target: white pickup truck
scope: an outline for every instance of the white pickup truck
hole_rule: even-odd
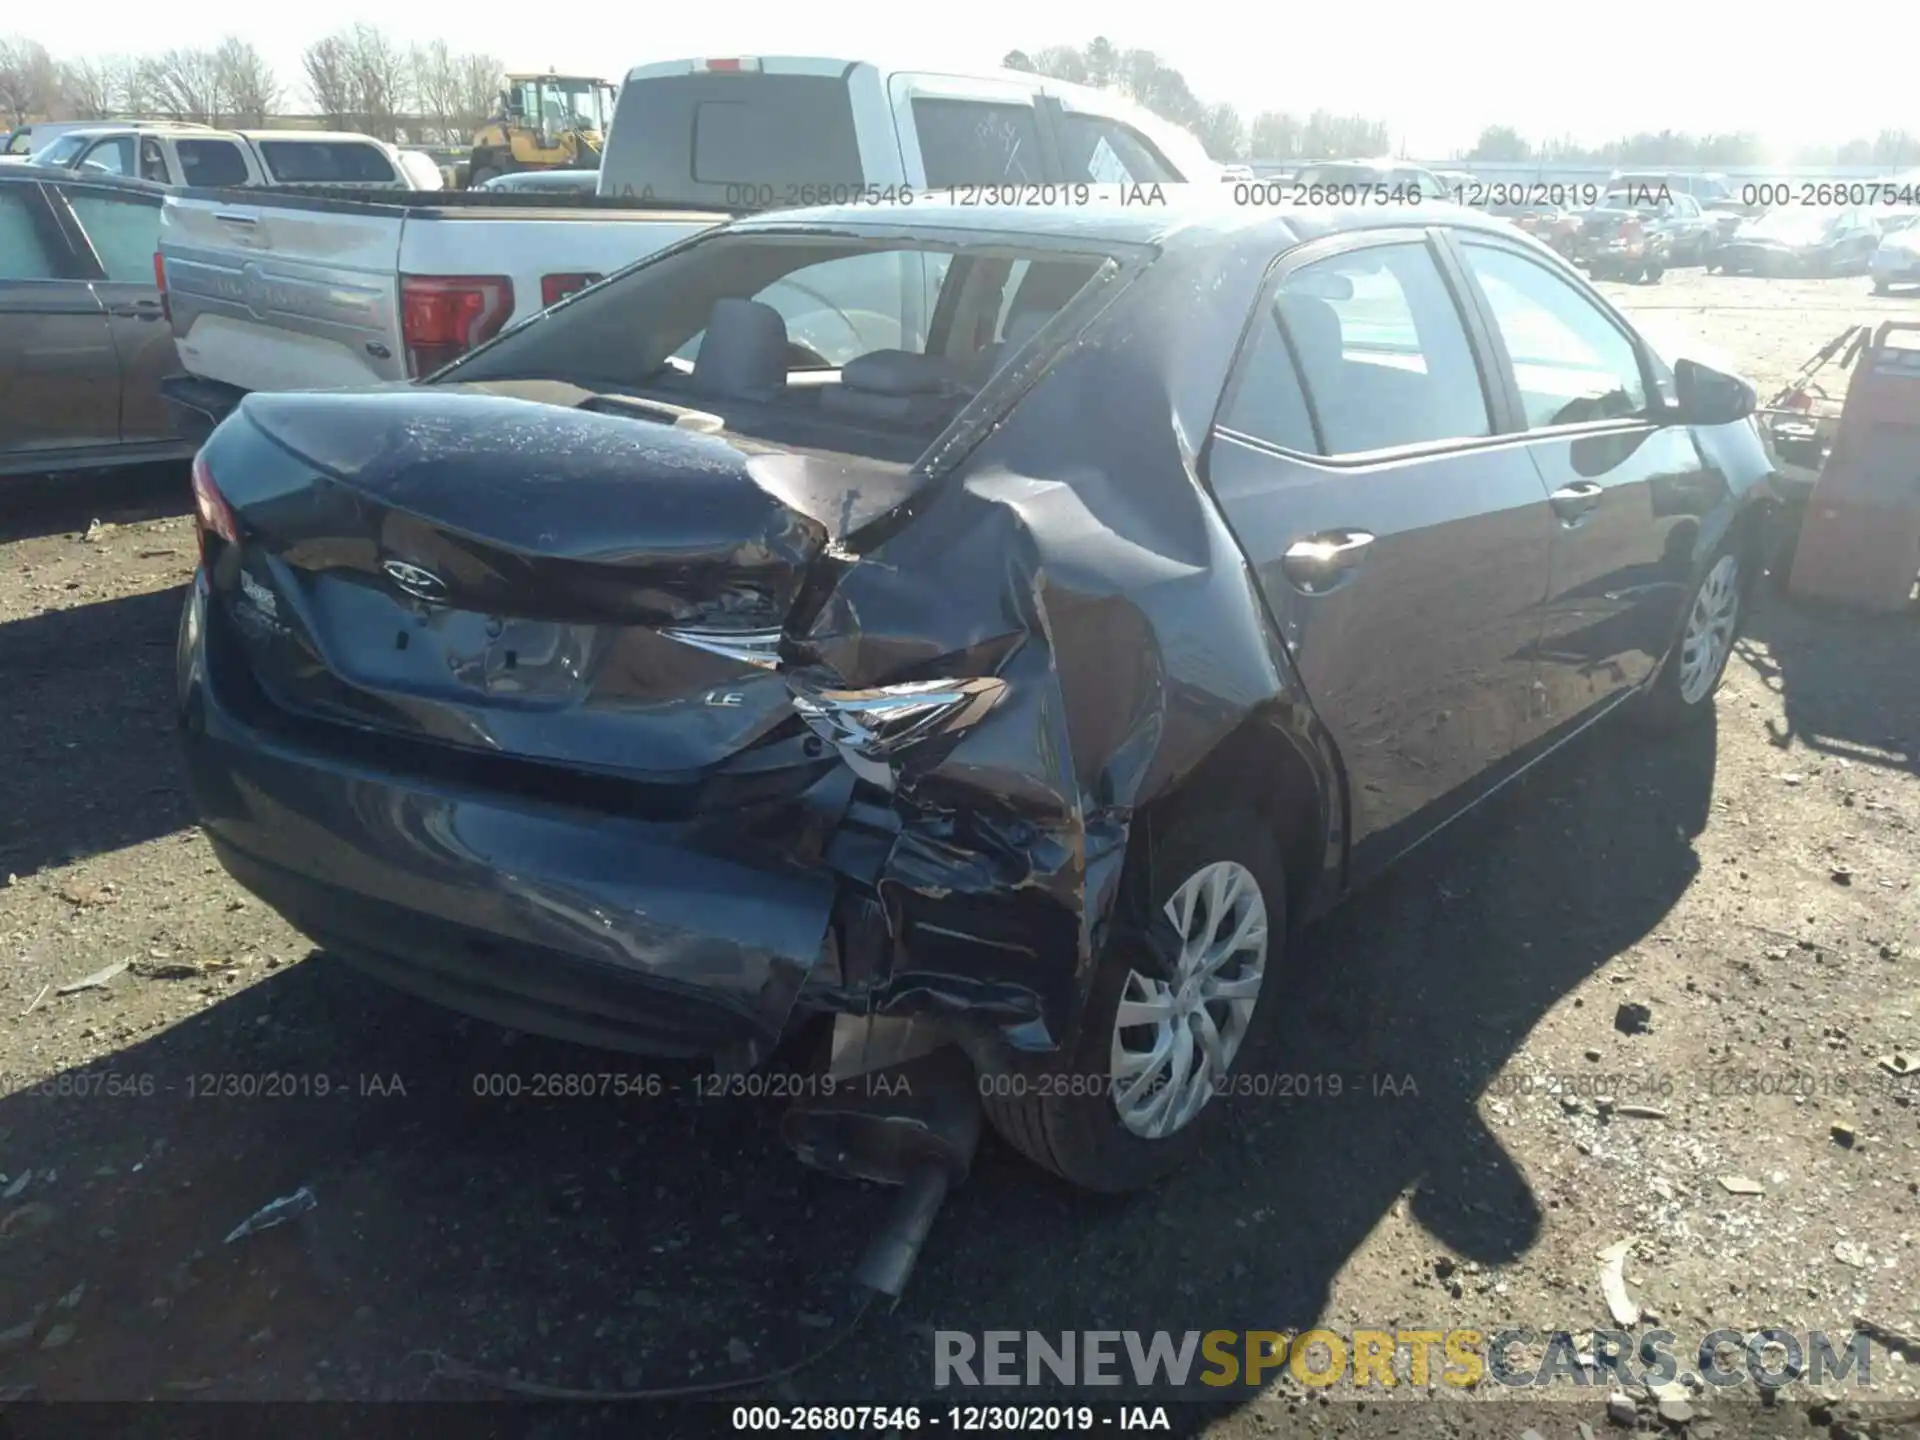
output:
[[[621,90],[602,165],[598,197],[588,204],[537,194],[445,191],[422,203],[304,192],[190,190],[168,197],[163,210],[158,262],[181,361],[190,378],[168,392],[199,415],[195,430],[220,417],[244,391],[336,387],[420,377],[582,287],[736,213],[965,186],[1053,188],[1220,180],[1220,168],[1193,137],[1112,94],[1018,72],[963,75],[806,56],[673,61],[634,69]]]

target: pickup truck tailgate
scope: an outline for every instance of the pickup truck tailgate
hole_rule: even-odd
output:
[[[191,374],[250,390],[324,388],[406,378],[397,293],[403,212],[253,203],[181,194],[170,198],[163,209],[160,243],[177,346],[182,363]]]

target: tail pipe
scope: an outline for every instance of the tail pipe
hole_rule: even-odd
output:
[[[788,1111],[782,1122],[782,1136],[803,1162],[836,1174],[902,1187],[893,1213],[872,1240],[853,1274],[857,1286],[896,1300],[902,1295],[944,1199],[968,1174],[979,1139],[982,1115],[973,1066],[959,1050],[949,1047],[889,1068],[868,1072],[836,1084],[831,1095],[804,1100]]]

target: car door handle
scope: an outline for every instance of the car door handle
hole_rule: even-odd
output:
[[[1363,560],[1376,539],[1373,534],[1359,530],[1344,529],[1323,532],[1295,541],[1282,556],[1282,569],[1294,586],[1308,594],[1326,593],[1347,579]]]
[[[1563,521],[1571,524],[1583,518],[1596,507],[1604,493],[1604,486],[1596,482],[1584,481],[1559,489],[1551,494],[1550,501],[1555,511]]]
[[[110,306],[110,313],[116,316],[126,318],[136,318],[152,321],[162,318],[163,310],[161,302],[154,300],[142,300]]]

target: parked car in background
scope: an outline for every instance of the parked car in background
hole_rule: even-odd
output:
[[[1671,231],[1650,223],[1652,217],[1640,209],[1633,192],[1617,191],[1604,195],[1599,203],[1578,212],[1579,227],[1572,235],[1572,259],[1595,278],[1657,282],[1670,262]]]
[[[32,165],[76,173],[122,175],[172,185],[203,188],[309,185],[380,189],[415,189],[396,147],[364,135],[313,131],[216,131],[204,128],[155,128],[115,124],[73,129],[31,157]]]
[[[931,189],[1219,181],[1222,168],[1193,135],[1109,90],[1075,85],[1026,72],[953,73],[936,64],[918,71],[843,58],[765,56],[657,62],[632,69],[621,88],[600,169],[602,196],[732,208],[780,208]],[[1021,199],[1018,190],[1001,193],[1001,203]],[[1044,198],[1045,191],[1032,191],[1024,203]]]
[[[1713,265],[1726,274],[1817,276],[1866,274],[1880,241],[1880,230],[1869,212],[1861,208],[1830,209],[1784,206],[1745,223],[1713,253]]]
[[[634,69],[621,90],[594,197],[520,193],[520,186],[441,193],[414,203],[242,193],[177,197],[167,206],[161,246],[183,364],[205,384],[191,392],[210,419],[245,391],[303,388],[422,376],[563,297],[651,252],[742,212],[962,187],[984,204],[1056,204],[1101,185],[1202,181],[1215,193],[1220,168],[1194,137],[1113,94],[1014,71],[974,75],[884,69],[863,61],[773,56],[750,59],[663,62]],[[926,324],[931,300],[923,273],[897,274],[893,285]]]
[[[401,173],[411,188],[416,190],[433,191],[446,188],[446,179],[444,169],[431,155],[419,150],[398,150],[396,157]]]
[[[1456,207],[1233,208],[1215,185],[1165,206],[856,205],[754,218],[699,237],[576,296],[418,385],[246,398],[195,461],[201,554],[180,632],[179,696],[188,783],[215,855],[236,879],[330,951],[394,985],[517,1028],[615,1048],[753,1063],[817,1020],[837,1057],[872,1056],[901,1029],[974,1065],[989,1114],[1013,1147],[1083,1188],[1120,1192],[1164,1177],[1245,1108],[1210,1103],[1268,1057],[1295,988],[1297,931],[1411,847],[1597,722],[1629,712],[1658,729],[1706,721],[1754,580],[1770,466],[1744,382],[1683,357],[1670,365],[1561,259],[1500,221]],[[896,307],[855,351],[806,356],[770,294],[860,290]],[[935,278],[924,313],[890,283],[903,268]]]
[[[499,174],[473,188],[483,191],[591,195],[596,193],[599,180],[599,172],[594,170],[537,170]]]
[[[49,175],[29,165],[0,166],[0,475],[183,458],[193,449],[174,425],[159,384],[179,367],[155,280],[154,261],[162,199],[159,188],[129,181]]]
[[[1,157],[10,160],[25,160],[64,135],[75,131],[114,127],[153,132],[182,130],[193,131],[208,131],[211,127],[195,122],[155,120],[116,121],[108,120],[33,122],[15,130],[7,137]]]
[[[1617,170],[1607,179],[1607,190],[1653,191],[1688,196],[1703,208],[1718,204],[1738,203],[1738,195],[1729,178],[1721,173],[1687,173],[1652,170]]]
[[[1454,192],[1436,173],[1425,167],[1390,159],[1317,162],[1304,165],[1291,177],[1290,185],[1341,189],[1348,187],[1363,188],[1371,192],[1383,190],[1389,194],[1417,189],[1425,201],[1451,200]]]
[[[1665,264],[1675,266],[1701,264],[1716,238],[1716,223],[1693,197],[1684,192],[1644,187],[1636,183],[1607,191],[1600,201],[1600,208],[1629,210],[1639,216],[1644,230],[1650,235],[1664,236]]]
[[[1884,217],[1881,223],[1881,238],[1870,259],[1869,272],[1875,294],[1886,294],[1894,285],[1920,285],[1920,213],[1908,212]]]
[[[1565,206],[1544,200],[1509,199],[1481,207],[1487,213],[1506,220],[1522,231],[1533,236],[1563,256],[1571,256],[1577,247],[1581,224],[1580,217]]]

